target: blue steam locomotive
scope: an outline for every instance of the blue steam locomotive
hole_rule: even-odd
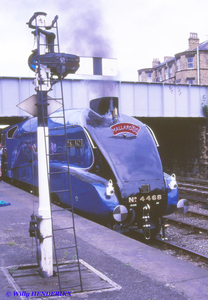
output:
[[[67,168],[67,161],[63,151],[68,151],[72,191],[72,198],[74,209],[85,216],[120,231],[126,228],[133,226],[143,230],[146,237],[154,236],[160,231],[161,217],[172,213],[177,209],[178,197],[178,189],[174,173],[170,176],[163,172],[161,161],[157,148],[157,142],[153,132],[149,127],[136,119],[123,114],[118,114],[118,97],[104,97],[90,101],[90,108],[65,110],[67,140],[66,145],[63,133],[64,127],[59,116],[60,112],[54,112],[48,123],[49,133],[50,170],[57,174],[50,177],[50,186],[57,191],[50,196],[58,202],[70,206],[70,198],[68,192],[59,193],[58,190],[65,190],[68,183],[66,176],[62,171]],[[26,184],[33,187],[38,187],[38,174],[37,165],[38,161],[37,146],[37,118],[33,118],[7,128],[1,132],[1,140],[4,151],[2,162],[2,174],[4,179]]]

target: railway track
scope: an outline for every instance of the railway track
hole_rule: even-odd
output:
[[[139,232],[134,230],[130,230],[130,232],[125,234],[126,235],[134,239],[149,245],[162,251],[168,252],[166,251],[173,250],[174,252],[175,253],[170,253],[175,256],[180,257],[186,256],[186,260],[197,262],[197,265],[202,265],[206,264],[206,268],[208,269],[208,256],[204,255],[203,254],[184,247],[176,244],[172,242],[167,239],[164,239],[160,236],[155,237],[155,238],[148,241],[144,239],[144,238],[143,234]]]
[[[182,192],[183,192],[194,195],[199,195],[204,197],[205,198],[207,197],[208,199],[208,189],[207,187],[199,186],[188,184],[179,183],[179,191]]]
[[[208,214],[201,213],[190,210],[186,213],[188,217],[189,216],[193,216],[197,218],[201,218],[208,219]]]
[[[207,264],[207,269],[208,267],[208,256],[206,256],[202,254],[184,247],[177,245],[167,240],[162,240],[161,238],[157,237],[156,236],[155,240],[159,246],[162,246],[173,250],[176,251],[176,256],[178,252],[180,256],[183,254],[190,256],[190,258],[195,259],[199,262],[200,261],[201,261]]]
[[[165,217],[164,220],[170,224],[174,224],[174,225],[182,227],[192,231],[195,230],[195,231],[200,233],[202,232],[208,234],[208,228],[206,228],[192,224],[186,222],[181,220],[173,219],[175,218]],[[207,217],[208,219],[208,216],[206,216]]]
[[[208,208],[208,180],[197,179],[189,178],[179,178],[178,186],[179,190],[179,197],[181,198],[185,198],[191,203],[200,203],[202,204]]]
[[[205,263],[207,269],[208,267],[208,209],[208,180],[197,179],[187,178],[179,178],[178,186],[179,188],[179,198],[186,198],[190,203],[190,208],[187,214],[182,216],[176,213],[169,216],[165,218],[165,222],[168,223],[168,227],[166,229],[166,235],[169,240],[163,240],[159,237],[155,239],[160,246],[169,249],[171,249],[180,255],[183,254],[190,257],[190,259],[196,261]]]
[[[178,183],[179,191],[183,192],[187,192],[189,194],[197,194],[201,196],[204,196],[208,198],[208,180],[193,179],[189,178],[185,178],[183,179],[179,179]]]

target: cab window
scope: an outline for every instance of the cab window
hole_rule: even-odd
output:
[[[89,141],[82,127],[78,125],[72,126],[67,126],[67,148],[66,150],[66,145],[64,133],[62,128],[56,130],[56,136],[53,137],[53,132],[51,135],[49,144],[50,152],[51,154],[55,153],[51,157],[52,160],[57,160],[63,163],[67,163],[67,159],[65,153],[67,149],[69,159],[69,165],[72,166],[82,168],[90,168],[93,163],[94,158],[92,149]]]

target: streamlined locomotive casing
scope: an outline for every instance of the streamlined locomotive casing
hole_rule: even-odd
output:
[[[118,99],[114,97],[106,97],[92,100],[88,109],[75,109],[66,111],[67,150],[63,135],[64,129],[60,121],[59,112],[53,113],[53,119],[49,119],[49,133],[50,171],[54,172],[67,169],[66,151],[68,151],[71,179],[73,205],[76,210],[93,219],[112,226],[116,223],[120,229],[137,224],[138,228],[158,231],[160,218],[165,215],[170,214],[177,209],[178,197],[178,189],[174,174],[170,176],[164,173],[154,136],[146,125],[134,118],[118,113]],[[38,186],[37,173],[37,138],[36,134],[37,126],[36,117],[2,131],[2,143],[4,147],[3,176],[10,179],[34,186]],[[69,196],[67,192],[57,192],[66,189],[68,182],[67,173],[50,175],[50,182],[52,197],[70,206]]]

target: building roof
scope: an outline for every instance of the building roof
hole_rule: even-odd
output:
[[[198,50],[208,50],[208,40],[205,41],[199,44],[198,48],[200,49]],[[180,53],[191,51],[197,51],[197,47],[191,50],[188,49]]]
[[[175,57],[172,57],[172,58],[155,66],[151,69],[157,68],[161,66],[171,62],[174,61],[175,61]]]
[[[208,39],[207,41],[203,41],[205,42],[199,44],[199,50],[208,50]],[[193,49],[196,51],[197,49],[198,48]]]
[[[199,44],[199,48],[198,49],[201,50],[207,50],[208,52],[208,40],[205,41]],[[163,62],[157,65],[152,68],[153,69],[157,68],[165,64],[167,64],[175,60],[175,57],[174,57],[170,59],[165,62]],[[197,51],[197,49],[196,47],[195,49],[191,50],[188,49],[180,53],[191,51]]]

